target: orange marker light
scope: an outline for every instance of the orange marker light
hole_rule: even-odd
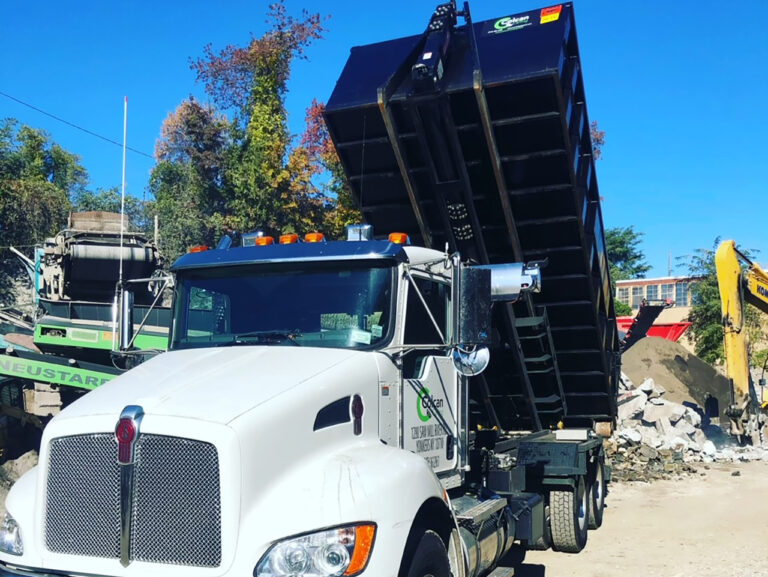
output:
[[[354,550],[349,565],[344,573],[345,576],[350,577],[363,571],[367,564],[373,545],[375,534],[376,525],[359,525],[354,528],[355,532],[355,541]]]
[[[258,246],[263,246],[272,245],[274,242],[274,238],[270,236],[261,236],[263,237],[259,237],[255,238],[255,245]]]
[[[296,234],[284,234],[279,237],[279,244],[290,244],[297,243],[298,241],[298,235]]]
[[[388,238],[389,242],[396,244],[407,244],[409,241],[408,235],[405,233],[394,232],[389,234]]]
[[[196,253],[203,252],[209,250],[209,247],[205,245],[198,245],[196,246],[191,246],[188,250],[189,253]]]
[[[314,232],[312,233],[307,233],[304,238],[304,241],[310,243],[319,242],[323,242],[325,238],[323,233]]]

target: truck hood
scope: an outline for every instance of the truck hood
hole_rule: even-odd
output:
[[[321,348],[274,346],[241,346],[236,347],[179,350],[161,354],[87,394],[56,417],[57,421],[85,416],[118,415],[128,405],[141,405],[147,414],[188,418],[226,424],[248,411],[355,357],[374,356],[367,352]]]

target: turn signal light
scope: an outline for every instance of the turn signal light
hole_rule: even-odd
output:
[[[198,246],[193,246],[188,249],[189,254],[190,253],[197,253],[206,251],[210,248],[209,247],[205,245],[196,245]]]
[[[324,233],[314,232],[312,233],[307,233],[304,238],[304,241],[309,243],[322,242],[325,240]]]
[[[349,564],[344,574],[346,576],[356,575],[364,570],[367,564],[374,541],[375,533],[375,525],[359,525],[354,528],[355,536],[355,546]]]
[[[255,245],[258,246],[263,246],[272,245],[274,242],[274,238],[270,236],[263,236],[259,237],[255,237]]]
[[[408,244],[409,240],[408,235],[405,233],[394,232],[389,234],[388,238],[389,242],[396,244]]]
[[[290,244],[297,243],[299,239],[298,235],[296,234],[284,234],[279,237],[279,244]]]

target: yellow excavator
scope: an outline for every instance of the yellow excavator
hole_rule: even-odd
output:
[[[734,240],[725,240],[719,246],[715,255],[715,263],[722,309],[726,371],[731,387],[731,404],[727,412],[730,422],[731,433],[737,437],[742,444],[759,444],[765,437],[768,413],[768,391],[766,391],[764,378],[760,379],[759,385],[755,387],[750,375],[745,317],[745,302],[768,314],[768,275],[758,264],[753,262],[736,248]]]

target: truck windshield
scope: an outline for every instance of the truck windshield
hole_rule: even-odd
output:
[[[353,264],[346,262],[319,263],[261,264],[178,271],[171,349],[220,346],[260,345],[300,346],[363,349],[382,347],[390,340],[391,313],[394,277],[392,264],[384,262]]]

